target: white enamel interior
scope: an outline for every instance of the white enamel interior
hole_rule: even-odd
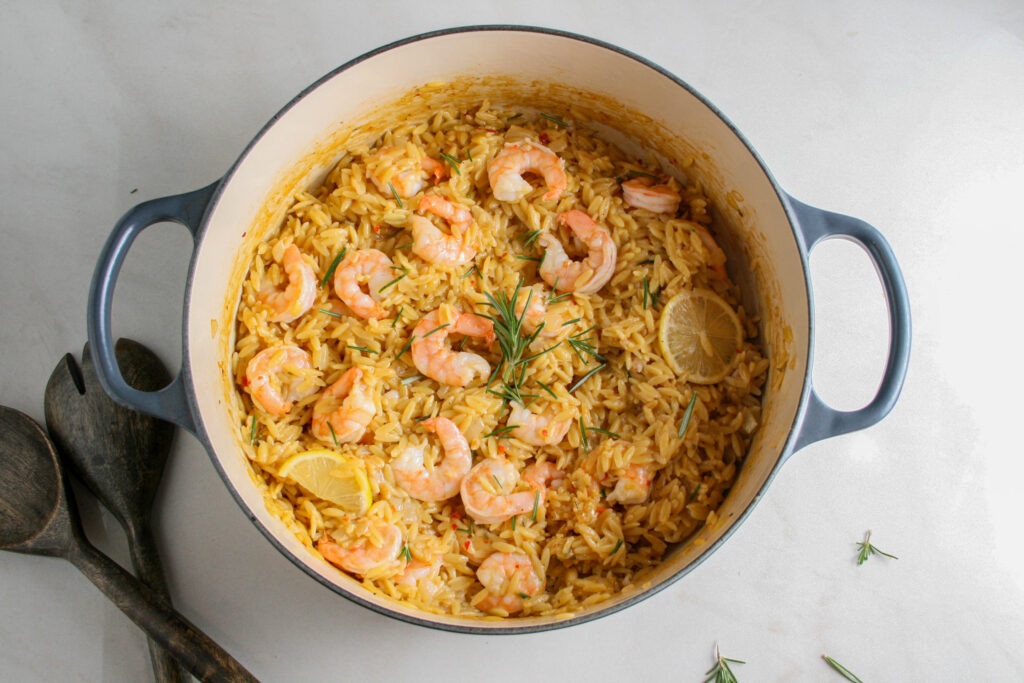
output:
[[[744,284],[747,299],[762,313],[762,333],[774,363],[767,390],[764,421],[736,483],[719,512],[720,521],[681,546],[638,590],[661,584],[701,557],[757,498],[780,459],[797,415],[808,355],[808,291],[798,245],[777,192],[755,157],[715,112],[684,87],[648,65],[606,47],[560,35],[510,30],[446,34],[403,44],[355,64],[326,79],[285,110],[253,144],[228,179],[210,215],[194,260],[187,306],[187,356],[197,414],[215,461],[248,514],[309,572],[379,608],[452,626],[466,622],[415,611],[374,595],[312,555],[279,520],[269,514],[250,473],[226,388],[225,334],[211,333],[211,320],[220,332],[231,327],[237,295],[240,253],[247,263],[252,244],[242,236],[280,213],[291,191],[320,177],[332,160],[329,156],[310,157],[335,130],[361,122],[379,106],[423,84],[468,76],[523,83],[522,97],[543,106],[579,104],[579,91],[598,95],[591,108],[610,115],[609,125],[629,131],[640,120],[668,156],[705,152],[707,160],[694,175],[700,175],[720,212],[716,230],[730,254],[730,271]],[[732,189],[740,193],[742,214],[729,206],[724,194]],[[476,627],[508,628],[508,622],[474,621]],[[522,619],[515,626],[536,627],[551,619]],[[636,590],[588,612],[601,610],[636,595]]]

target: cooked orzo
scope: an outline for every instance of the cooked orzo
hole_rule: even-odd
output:
[[[673,545],[714,520],[761,419],[761,389],[769,366],[758,345],[756,320],[743,308],[714,235],[709,202],[698,182],[629,155],[568,114],[494,109],[486,102],[465,111],[433,111],[429,117],[389,129],[368,145],[348,148],[318,188],[296,194],[281,227],[257,247],[241,290],[232,371],[245,412],[238,429],[273,512],[285,518],[309,549],[378,593],[438,613],[500,617],[560,614],[602,601],[643,579]],[[667,303],[685,292],[725,308],[714,329],[736,330],[713,338],[696,315],[660,316]],[[693,349],[663,351],[678,320],[686,320]],[[692,357],[708,364],[688,372]]]

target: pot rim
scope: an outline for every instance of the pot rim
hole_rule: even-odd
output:
[[[380,614],[412,624],[440,630],[478,635],[503,635],[535,633],[578,625],[604,617],[634,605],[662,591],[699,566],[723,544],[750,515],[783,465],[792,454],[804,419],[811,389],[810,371],[813,361],[814,337],[814,313],[807,248],[789,199],[752,145],[719,109],[692,86],[661,66],[625,48],[588,36],[553,28],[512,24],[479,24],[428,31],[397,40],[364,53],[331,70],[302,90],[282,107],[254,136],[218,182],[209,199],[195,233],[195,248],[188,270],[183,311],[182,370],[185,399],[192,417],[196,436],[202,444],[224,484],[241,510],[277,551],[314,580],[350,601]],[[209,219],[225,188],[256,145],[281,118],[308,95],[339,74],[380,54],[417,42],[455,34],[500,31],[543,34],[582,42],[614,52],[656,71],[684,89],[715,114],[745,147],[769,182],[789,222],[800,260],[808,314],[806,331],[808,346],[805,365],[801,368],[803,380],[794,418],[776,461],[750,502],[721,535],[688,564],[664,580],[611,605],[565,619],[551,617],[542,624],[508,625],[504,622],[449,622],[430,619],[429,612],[421,611],[422,616],[407,614],[367,600],[309,570],[250,510],[221,465],[202,419],[192,380],[189,343],[190,333],[189,312],[200,241],[205,237]]]

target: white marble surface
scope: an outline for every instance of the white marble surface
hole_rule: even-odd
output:
[[[308,83],[363,51],[426,30],[471,23],[526,23],[577,31],[632,49],[680,75],[721,108],[752,142],[786,190],[808,203],[864,218],[882,230],[897,253],[909,286],[914,318],[913,359],[902,398],[889,418],[869,430],[812,445],[787,464],[756,511],[723,548],[687,577],[654,598],[619,614],[572,629],[519,637],[475,637],[428,630],[379,616],[340,598],[302,574],[266,543],[233,502],[196,439],[179,436],[157,505],[157,532],[177,606],[262,680],[554,680],[577,672],[590,681],[702,680],[717,641],[744,681],[840,680],[819,658],[828,652],[866,680],[1024,680],[1024,450],[1019,439],[1023,372],[1017,358],[1024,174],[1024,10],[1018,2],[517,2],[349,3],[311,0],[301,3],[7,2],[0,11],[0,312],[0,402],[42,419],[42,388],[58,359],[85,341],[86,290],[100,246],[117,218],[137,201],[197,188],[222,174],[265,121]],[[71,566],[57,560],[0,553],[0,681],[144,681],[151,675],[142,634]],[[826,398],[842,409],[866,403],[882,371],[887,333],[880,287],[865,256],[849,243],[827,243],[814,253],[812,267],[818,318],[815,378]],[[181,297],[190,245],[184,229],[147,230],[129,256],[115,307],[115,334],[138,338],[177,364]],[[116,523],[93,504],[85,507],[89,533],[99,546],[124,563],[127,554]],[[900,557],[855,566],[855,544],[871,528],[878,546]]]

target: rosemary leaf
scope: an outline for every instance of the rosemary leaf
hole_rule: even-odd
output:
[[[450,323],[445,323],[435,328],[424,334],[422,338],[426,339],[425,338],[442,329],[450,326]]]
[[[325,287],[327,283],[335,271],[338,265],[345,255],[347,251],[347,247],[343,247],[343,248],[334,259],[333,259],[324,275],[320,284],[321,287]]]
[[[828,655],[824,654],[823,653],[822,658],[846,679],[855,683],[862,683],[861,679],[847,669],[842,665]]]
[[[402,305],[399,310],[394,320],[391,325],[391,328],[394,328],[401,318],[404,310],[404,305]]]
[[[538,508],[539,504],[539,493],[540,489],[539,488],[535,490],[535,496],[532,514],[531,517],[531,521],[535,521]]]
[[[690,422],[697,396],[695,391],[693,392],[688,405],[685,411],[676,437],[682,439]]]
[[[257,424],[255,417],[253,417],[252,421],[252,425],[250,433],[250,440],[249,438],[251,444],[255,443]]]
[[[456,174],[462,176],[458,166],[461,161],[443,152],[439,153],[448,163],[456,173]]]
[[[347,348],[364,352],[369,354],[376,355],[380,352],[363,347],[352,345],[347,345]]]
[[[333,311],[331,311],[324,309],[316,309],[320,312],[330,316],[338,318],[344,317],[340,314]]]
[[[716,661],[713,667],[704,673],[707,677],[705,683],[712,681],[715,683],[738,683],[734,673],[730,670],[729,663],[743,664],[744,662],[740,660],[725,658],[721,656],[718,646],[716,644]]]
[[[399,208],[404,208],[402,201],[394,187],[391,181],[389,180],[388,185],[393,195],[397,202]]]
[[[612,555],[616,554],[623,544],[623,540],[621,538],[617,540],[617,543],[613,550],[611,551],[610,555]]]
[[[587,430],[584,424],[582,415],[581,415],[578,422],[581,438],[582,444],[585,451],[589,452],[590,450],[589,441],[586,434]]]
[[[400,358],[404,353],[405,351],[409,349],[411,345],[416,338],[414,334],[397,354],[396,359]]]
[[[327,422],[334,444],[336,448],[340,448],[340,446],[334,429],[332,424],[329,419]]]
[[[594,375],[601,370],[606,367],[606,363],[602,363],[602,364],[593,369],[585,375],[567,390],[570,394],[576,389],[583,384]]]
[[[869,555],[878,554],[893,559],[898,559],[898,557],[882,551],[870,543],[871,532],[869,529],[865,535],[864,541],[858,544],[859,553],[858,558],[858,566],[863,564],[871,556]]]
[[[622,438],[617,434],[612,432],[601,428],[595,427],[588,427],[587,429],[590,431],[597,432],[613,437],[618,438]]]
[[[537,383],[554,398],[557,400],[558,398],[554,391],[546,384],[538,380],[537,379]]]
[[[405,270],[402,274],[387,283],[379,288],[378,293],[383,293],[387,289],[398,282],[404,278],[408,275],[408,270]]]
[[[540,117],[541,116],[563,127],[568,127],[567,123],[557,118],[550,115],[544,113],[540,113]]]

